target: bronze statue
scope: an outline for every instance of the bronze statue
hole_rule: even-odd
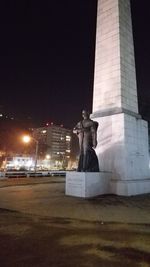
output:
[[[95,151],[93,148],[96,148],[97,144],[97,134],[98,122],[96,122],[90,119],[89,117],[89,113],[85,110],[83,110],[82,113],[83,120],[77,123],[76,127],[73,129],[73,133],[77,134],[77,135],[79,139],[79,143],[80,153],[78,167],[77,171],[82,172],[99,172],[99,168],[98,161]]]

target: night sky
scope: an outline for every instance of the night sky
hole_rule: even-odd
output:
[[[82,108],[85,107],[91,111],[92,105],[93,83],[94,56],[95,38],[96,10],[96,0],[43,0],[45,1],[34,0],[26,1],[22,0],[12,1],[3,1],[0,5],[0,73],[0,110],[12,116],[26,118],[31,118],[39,127],[48,121],[58,124],[63,124],[67,127],[73,127],[80,118]],[[149,0],[132,0],[132,13],[134,36],[138,87],[140,111],[143,117],[150,119],[150,33],[149,27],[150,23],[150,8]]]

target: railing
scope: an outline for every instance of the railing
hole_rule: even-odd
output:
[[[20,178],[27,177],[27,174],[24,172],[18,171],[20,172],[5,172],[5,177],[8,178]]]
[[[59,176],[64,176],[66,175],[66,171],[44,171],[36,172],[30,171],[32,172],[26,171],[4,171],[6,172],[1,172],[1,173],[0,177],[3,178],[17,178],[34,177],[42,177]]]

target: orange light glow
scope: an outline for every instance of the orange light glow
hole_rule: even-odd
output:
[[[24,135],[22,139],[24,143],[29,143],[31,141],[31,137],[27,135],[25,137]]]

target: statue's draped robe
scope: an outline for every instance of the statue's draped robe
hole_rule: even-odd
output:
[[[99,166],[97,156],[94,149],[93,148],[93,139],[95,138],[96,132],[98,125],[97,123],[91,120],[89,120],[90,123],[86,125],[84,125],[84,121],[79,122],[77,125],[76,129],[78,129],[78,134],[80,150],[79,160],[78,167],[78,171],[81,172],[99,172]]]

